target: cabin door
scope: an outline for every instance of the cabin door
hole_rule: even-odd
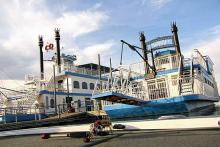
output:
[[[71,108],[71,105],[72,97],[66,97],[66,101],[68,110],[72,109]]]

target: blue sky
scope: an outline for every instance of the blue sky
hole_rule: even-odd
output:
[[[107,65],[110,57],[113,58],[113,63],[116,67],[119,63],[119,56],[121,48],[120,40],[122,39],[139,46],[139,32],[144,30],[147,40],[152,39],[156,37],[171,34],[170,29],[170,22],[176,21],[179,31],[180,42],[182,51],[187,54],[195,48],[199,48],[203,54],[207,54],[211,57],[216,65],[220,64],[218,58],[220,43],[220,21],[219,17],[220,11],[220,1],[218,0],[134,0],[42,0],[10,0],[2,0],[0,3],[0,46],[2,50],[0,56],[0,66],[3,67],[1,74],[1,79],[6,80],[11,79],[18,80],[22,80],[25,74],[30,73],[39,74],[39,55],[37,35],[43,35],[45,42],[54,42],[54,28],[57,27],[61,29],[61,44],[64,48],[61,52],[71,54],[76,54],[78,58],[78,64],[90,62],[97,62],[97,54],[101,53],[102,64]],[[141,60],[135,53],[126,48],[126,52],[124,56],[125,63]],[[217,78],[220,84],[220,66],[215,68]],[[10,77],[5,73],[11,73]]]

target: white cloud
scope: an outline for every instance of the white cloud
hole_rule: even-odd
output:
[[[217,81],[219,89],[220,91],[220,62],[219,58],[220,52],[220,25],[218,25],[208,30],[209,33],[207,35],[208,38],[204,39],[205,40],[201,40],[197,42],[196,42],[188,47],[188,48],[192,50],[196,48],[197,49],[204,55],[208,55],[214,63],[214,68]],[[188,55],[190,55],[190,53],[188,52],[185,53]]]
[[[72,37],[77,37],[84,34],[91,32],[92,32],[99,29],[101,23],[107,19],[107,16],[104,14],[97,11],[85,11],[83,12],[70,12],[64,13],[63,12],[62,17],[58,18],[57,21],[58,26],[60,26],[63,31],[63,33],[72,35],[70,36]]]
[[[150,2],[152,7],[155,7],[153,8],[159,9],[163,7],[168,4],[168,3],[172,1],[173,0],[151,0]],[[144,0],[143,2],[145,2]]]
[[[102,25],[108,18],[104,11],[100,11],[101,4],[96,5],[90,9],[82,10],[74,11],[76,10],[67,11],[64,9],[60,9],[59,12],[54,12],[47,3],[43,0],[30,0],[26,1],[18,0],[4,0],[0,2],[0,18],[1,16],[0,25],[1,30],[0,35],[0,45],[1,49],[0,60],[0,66],[6,69],[11,73],[14,73],[14,77],[20,79],[24,77],[24,75],[30,72],[35,74],[39,72],[39,63],[38,35],[42,34],[44,38],[44,42],[54,42],[54,28],[57,27],[61,29],[62,40],[62,46],[65,45],[65,48],[69,48],[77,46],[77,43],[73,41],[76,37],[99,30]]]
[[[114,51],[112,51],[110,50],[115,43],[114,41],[110,40],[103,43],[99,44],[94,44],[87,47],[81,50],[77,50],[78,53],[81,52],[80,56],[78,56],[78,62],[81,63],[85,63],[89,61],[89,62],[93,62],[97,63],[98,53],[102,57],[102,61],[106,59],[106,57],[110,57],[110,55],[112,55]]]

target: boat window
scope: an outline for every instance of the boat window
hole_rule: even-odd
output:
[[[79,86],[79,82],[77,81],[75,81],[73,82],[74,88],[81,88]]]
[[[166,64],[170,62],[169,59],[170,58],[163,58],[161,59],[160,59],[156,61],[156,65],[159,65]]]
[[[55,107],[55,104],[54,99],[51,99],[50,102],[50,107],[53,108]]]
[[[94,90],[94,83],[90,83],[90,89],[93,90]]]
[[[86,82],[82,82],[82,89],[88,89],[87,84]]]

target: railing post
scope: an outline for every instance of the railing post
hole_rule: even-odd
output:
[[[58,119],[60,119],[60,103],[58,106]]]
[[[35,122],[37,120],[36,111],[36,105],[35,108]]]
[[[4,122],[6,125],[6,108],[4,108]]]
[[[18,120],[17,119],[17,109],[15,109],[15,116],[16,124]]]

